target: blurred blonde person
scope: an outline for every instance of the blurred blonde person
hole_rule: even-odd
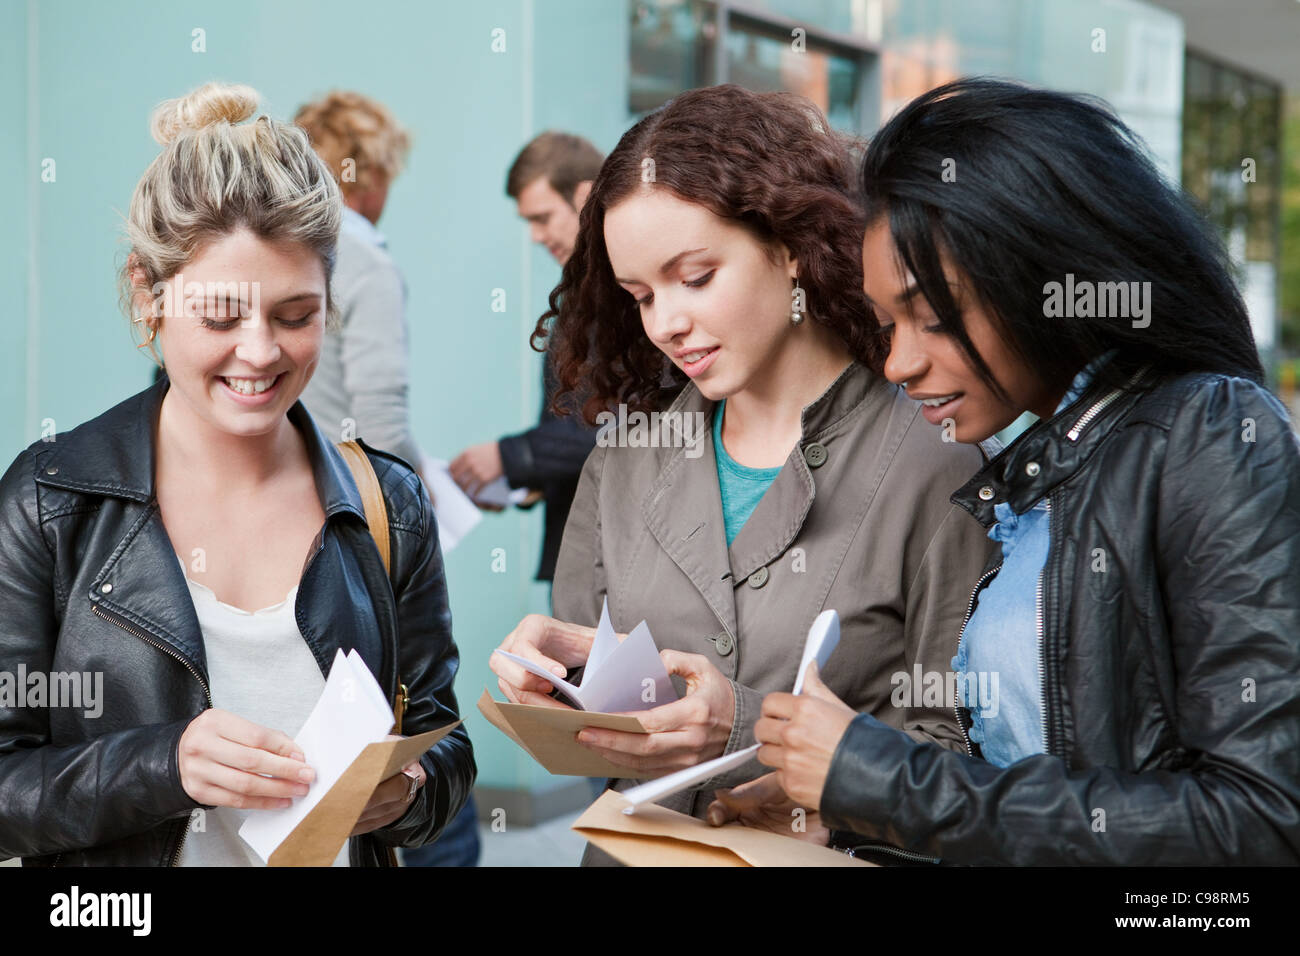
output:
[[[300,108],[293,121],[307,132],[314,147],[338,182],[345,205],[334,282],[340,325],[325,336],[318,368],[301,399],[325,433],[337,441],[359,436],[373,446],[397,455],[419,471],[422,457],[411,428],[409,405],[409,333],[406,315],[406,285],[377,226],[385,208],[390,185],[403,168],[411,145],[408,133],[381,103],[353,91],[334,91]]]

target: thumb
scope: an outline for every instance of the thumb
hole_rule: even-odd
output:
[[[806,671],[804,684],[802,690],[803,694],[818,699],[830,702],[839,702],[838,698],[821,680],[816,660],[810,662]]]
[[[689,677],[702,673],[702,664],[707,663],[706,659],[700,655],[668,649],[662,649],[659,654],[668,674]]]

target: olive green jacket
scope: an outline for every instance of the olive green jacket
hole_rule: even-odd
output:
[[[674,447],[656,430],[658,447],[610,447],[614,434],[601,437],[584,467],[564,534],[553,591],[554,613],[561,620],[594,626],[606,596],[615,630],[626,633],[645,619],[659,647],[706,655],[734,685],[735,715],[726,753],[751,745],[764,694],[792,689],[808,628],[823,608],[838,611],[843,636],[824,670],[823,680],[845,702],[914,737],[964,749],[951,701],[922,700],[907,690],[917,672],[948,674],[972,589],[994,546],[979,523],[948,499],[984,462],[978,448],[943,440],[942,431],[922,419],[919,405],[894,386],[855,362],[802,415],[802,438],[730,547],[726,543],[711,426],[715,405],[689,383],[667,412],[703,415],[703,425],[684,432],[704,447]],[[716,788],[737,785],[766,771],[754,760],[663,804],[702,817]],[[620,790],[636,781],[617,781]]]

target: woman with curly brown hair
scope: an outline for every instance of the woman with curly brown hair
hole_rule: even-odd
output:
[[[853,707],[920,739],[959,749],[962,739],[950,701],[912,691],[916,676],[947,671],[969,591],[987,557],[989,543],[947,497],[981,459],[977,449],[948,441],[927,428],[918,404],[880,375],[882,356],[866,329],[860,253],[863,231],[848,143],[829,129],[822,114],[802,97],[722,86],[686,92],[630,128],[604,164],[583,210],[577,245],[534,335],[549,340],[565,388],[583,387],[587,417],[617,406],[620,422],[646,413],[655,441],[633,448],[636,429],[605,429],[584,469],[565,532],[554,588],[555,619],[530,615],[501,646],[561,674],[584,663],[604,600],[619,631],[646,619],[682,698],[638,713],[646,735],[586,728],[577,739],[639,778],[658,776],[748,746],[764,692],[792,686],[807,628],[825,607],[839,611],[843,638],[825,670],[825,681]],[[512,701],[558,707],[546,682],[493,654],[502,692]],[[712,789],[754,778],[761,768],[751,762],[664,802],[702,817]]]

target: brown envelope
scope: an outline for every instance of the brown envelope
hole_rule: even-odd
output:
[[[411,763],[462,722],[458,720],[441,728],[401,740],[385,740],[369,744],[306,817],[294,828],[268,860],[268,866],[331,866],[358,821],[376,786]]]
[[[685,866],[840,866],[875,865],[828,848],[772,832],[733,824],[715,828],[702,820],[656,805],[643,805],[631,816],[622,812],[628,803],[617,791],[607,790],[571,827],[624,864],[636,866],[680,867]]]
[[[640,778],[649,775],[613,763],[576,741],[575,736],[584,726],[638,733],[647,733],[634,716],[608,714],[495,701],[485,688],[477,707],[489,721],[509,737],[552,774],[610,778]]]

